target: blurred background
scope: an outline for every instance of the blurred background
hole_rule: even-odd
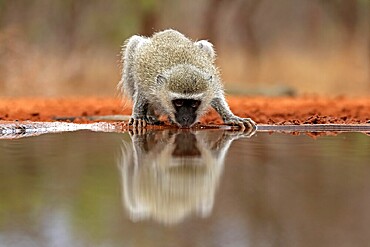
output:
[[[217,62],[228,93],[277,95],[308,94],[366,96],[370,95],[370,0],[158,0],[113,0],[109,1],[97,0],[0,0],[0,96],[63,96],[82,95],[115,96],[117,83],[120,77],[120,51],[123,41],[134,34],[150,35],[154,32],[168,28],[177,29],[193,39],[206,39],[214,43],[218,54]]]

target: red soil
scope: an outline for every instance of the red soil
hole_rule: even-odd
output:
[[[370,123],[370,98],[356,98],[339,97],[333,98],[315,97],[312,96],[308,97],[279,97],[275,98],[261,97],[228,97],[228,101],[233,112],[237,115],[243,117],[251,117],[256,123],[263,124],[331,124],[359,124]],[[118,114],[131,115],[131,103],[122,104],[120,100],[112,98],[104,98],[84,97],[82,98],[59,98],[55,99],[39,98],[0,99],[0,120],[5,120],[9,121],[18,120],[47,121],[54,121],[56,117],[77,117],[74,122],[88,122],[85,116],[98,115],[114,115]],[[212,110],[207,115],[202,118],[202,123],[213,124],[218,124],[222,123],[216,112]]]

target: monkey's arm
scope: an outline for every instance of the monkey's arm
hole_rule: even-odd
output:
[[[240,126],[241,130],[245,130],[246,126],[249,130],[253,130],[252,131],[256,129],[256,125],[254,121],[252,119],[248,118],[241,118],[233,114],[230,109],[224,97],[216,97],[211,101],[211,105],[219,114],[223,120],[225,124],[232,125],[236,125]]]
[[[136,92],[133,97],[134,101],[132,113],[131,117],[129,121],[129,125],[131,125],[134,127],[144,127],[148,125],[161,125],[164,123],[163,122],[159,120],[155,112],[154,106],[150,104],[146,98],[140,93],[140,89]]]
[[[122,93],[125,92],[128,96],[133,97],[136,92],[135,91],[135,84],[134,73],[135,75],[134,66],[134,59],[137,49],[149,41],[148,40],[147,38],[135,35],[134,35],[124,43],[122,53],[123,68],[122,69],[122,77],[117,87]]]
[[[129,121],[129,124],[135,127],[144,127],[147,125],[146,116],[148,108],[148,102],[146,98],[141,95],[140,91],[136,91],[133,97],[134,101],[132,113],[132,115]]]

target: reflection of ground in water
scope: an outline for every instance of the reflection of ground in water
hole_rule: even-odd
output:
[[[0,140],[0,246],[56,246],[56,242],[63,246],[213,246],[366,246],[370,241],[369,223],[370,161],[370,137],[359,133],[347,133],[313,139],[304,135],[297,136],[282,134],[259,132],[250,138],[242,138],[230,143],[236,133],[220,130],[190,131],[164,131],[132,134],[132,140],[127,133],[94,133],[86,130],[73,133],[51,134],[13,140]],[[131,193],[128,199],[131,209],[121,204],[126,202],[125,193]]]

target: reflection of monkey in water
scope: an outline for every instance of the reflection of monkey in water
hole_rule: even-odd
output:
[[[210,214],[213,207],[214,197],[222,170],[226,153],[232,141],[240,137],[236,132],[213,130],[208,130],[193,132],[189,130],[164,130],[162,131],[149,131],[144,133],[132,135],[132,143],[123,142],[122,156],[119,162],[122,174],[123,192],[123,202],[130,214],[132,220],[152,219],[165,224],[173,224],[181,222],[187,216],[192,213],[204,217]]]

